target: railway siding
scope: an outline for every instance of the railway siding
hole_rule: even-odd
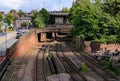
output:
[[[34,69],[34,63],[36,58],[37,52],[39,49],[38,50],[36,45],[35,47],[34,47],[30,49],[25,53],[23,53],[18,56],[13,60],[12,59],[11,65],[10,65],[5,73],[5,74],[2,79],[1,81],[21,81],[19,80],[24,81],[33,81],[34,77],[32,73],[33,73]]]

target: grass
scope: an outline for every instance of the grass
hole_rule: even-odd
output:
[[[87,64],[83,63],[82,62],[82,67],[81,71],[85,73],[86,73],[91,70],[85,65]]]

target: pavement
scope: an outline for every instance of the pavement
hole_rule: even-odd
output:
[[[12,46],[18,39],[16,39],[16,33],[18,32],[14,31],[11,31],[13,32],[8,32],[7,35],[3,36],[0,36],[0,56],[5,56],[6,52],[6,49]],[[7,40],[7,41],[6,42],[6,40]]]

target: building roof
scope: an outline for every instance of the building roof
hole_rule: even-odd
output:
[[[31,20],[31,17],[22,17],[24,16],[17,18],[17,20]]]
[[[3,11],[0,11],[0,13],[3,17],[5,15]]]
[[[59,16],[68,16],[69,14],[70,13],[65,13],[58,11],[52,11],[54,12],[49,12],[50,15]]]

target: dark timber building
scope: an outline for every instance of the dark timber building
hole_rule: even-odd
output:
[[[56,11],[51,11],[53,12],[49,12],[50,16],[50,22],[48,26],[46,27],[44,31],[42,30],[43,31],[38,31],[38,35],[37,33],[38,37],[38,41],[40,42],[41,41],[45,41],[47,37],[48,38],[51,38],[49,39],[53,38],[56,39],[59,33],[60,34],[67,34],[70,30],[72,27],[73,26],[69,23],[68,19],[69,17],[69,13],[64,13]]]
[[[64,13],[56,11],[52,11],[54,12],[49,12],[50,16],[50,24],[53,24],[51,25],[55,24],[58,25],[56,24],[60,25],[64,25],[69,24],[68,18],[69,14],[70,13]]]

